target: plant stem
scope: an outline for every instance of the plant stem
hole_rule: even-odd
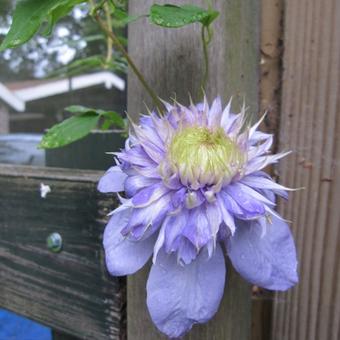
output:
[[[204,68],[204,72],[201,84],[203,91],[205,91],[205,87],[206,87],[209,75],[209,63],[208,48],[209,40],[206,40],[205,34],[206,26],[202,25],[201,33],[201,37],[203,46]]]
[[[95,19],[104,33],[110,38],[112,42],[125,57],[129,65],[145,89],[152,99],[160,114],[163,110],[163,106],[161,102],[156,94],[148,84],[146,80],[137,67],[121,43],[118,38],[114,33],[111,28],[112,27],[108,28],[106,23],[102,20],[96,9],[93,13]]]
[[[112,21],[110,9],[108,3],[105,3],[104,5],[104,9],[105,11],[107,28],[110,30],[111,30],[112,25]],[[109,36],[107,36],[107,51],[106,62],[108,63],[111,61],[112,57],[113,41],[111,40]]]

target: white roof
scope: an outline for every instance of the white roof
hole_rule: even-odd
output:
[[[69,79],[62,79],[49,82],[45,84],[35,85],[21,89],[11,91],[0,82],[0,98],[10,106],[16,110],[21,112],[25,111],[25,103],[31,101],[65,93],[70,91],[77,90],[94,86],[104,84],[107,89],[114,87],[122,91],[125,89],[125,81],[113,73],[105,71],[107,72],[101,72],[85,75],[73,77]]]
[[[0,99],[1,99],[7,104],[16,110],[21,112],[25,110],[25,102],[15,95],[15,94],[2,84],[0,82]]]

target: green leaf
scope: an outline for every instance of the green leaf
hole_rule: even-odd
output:
[[[134,22],[143,17],[145,17],[145,15],[137,15],[129,16],[125,10],[122,10],[118,8],[116,8],[113,13],[113,22],[115,27],[124,27],[130,23]]]
[[[30,40],[40,28],[43,22],[49,21],[49,30],[58,19],[72,9],[74,5],[86,1],[84,0],[18,0],[14,11],[12,24],[9,31],[0,47],[0,52],[8,48],[14,48]]]
[[[55,8],[51,13],[48,21],[48,25],[46,29],[44,30],[43,34],[46,35],[50,35],[56,23],[63,17],[70,13],[73,8],[78,4],[79,4],[85,1],[83,0],[70,0]]]
[[[64,109],[67,111],[72,113],[83,114],[96,114],[102,117],[103,117],[110,122],[110,124],[115,126],[119,128],[124,128],[125,124],[124,120],[117,112],[113,111],[107,111],[99,109],[95,109],[86,107],[79,105],[73,105],[66,108]]]
[[[125,123],[123,118],[116,112],[112,111],[105,111],[99,110],[101,115],[108,121],[113,125],[119,128],[123,128],[122,129],[125,127]]]
[[[95,113],[86,113],[77,116],[73,116],[54,126],[47,131],[38,147],[45,149],[49,149],[61,147],[71,143],[84,137],[90,133],[92,129],[96,127],[100,116]]]
[[[111,126],[112,125],[110,120],[104,120],[104,121],[101,127],[101,130],[106,131],[104,130],[109,130]]]
[[[203,25],[207,25],[211,23],[217,16],[219,12],[207,10],[193,5],[188,5],[178,6],[169,4],[163,5],[159,5],[155,4],[150,7],[150,18],[151,22],[155,24],[163,27],[176,28],[182,27],[186,25],[198,22],[202,23]]]
[[[211,10],[207,13],[209,13],[209,17],[208,15],[205,19],[202,20],[202,24],[205,26],[209,26],[219,15],[220,14],[219,12],[214,10]]]
[[[92,56],[80,59],[78,59],[54,71],[49,74],[49,77],[52,77],[64,75],[72,76],[80,74],[98,69],[104,69],[105,65],[105,61],[103,57],[99,55],[100,56]]]

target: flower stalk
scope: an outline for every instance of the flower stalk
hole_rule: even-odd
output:
[[[110,62],[112,58],[113,42],[110,37],[107,36],[107,50],[106,63],[108,63]],[[111,29],[112,25],[112,20],[109,6],[106,2],[104,5],[104,9],[106,18],[107,28],[110,29]]]
[[[203,50],[204,66],[204,72],[201,85],[203,91],[204,93],[206,88],[209,75],[209,63],[208,46],[212,39],[212,31],[209,26],[202,25],[201,32],[201,37]]]
[[[102,20],[98,12],[99,9],[103,7],[93,7],[92,13],[94,18],[103,32],[105,33],[115,47],[123,54],[132,70],[135,74],[142,85],[150,96],[154,103],[154,104],[160,113],[163,111],[163,106],[157,95],[147,82],[145,78],[140,71],[118,38],[113,31],[111,27],[108,26],[109,21],[106,22]],[[105,7],[108,4],[105,2],[101,4],[104,8],[106,15],[107,15],[109,9]]]

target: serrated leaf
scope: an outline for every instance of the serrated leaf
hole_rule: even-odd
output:
[[[209,22],[211,23],[214,19],[212,16],[213,11],[206,10],[203,8],[192,5],[184,5],[180,6],[168,4],[162,5],[153,4],[150,9],[150,18],[151,22],[155,24],[163,27],[176,28],[182,27],[186,25],[194,23],[199,22],[205,25]]]
[[[87,113],[77,116],[73,116],[54,126],[47,131],[38,147],[45,149],[49,149],[61,147],[69,144],[84,137],[90,133],[97,125],[100,116],[95,113]]]
[[[0,47],[0,52],[8,48],[14,48],[30,40],[39,29],[44,21],[48,21],[52,24],[55,20],[60,19],[60,15],[65,14],[66,8],[72,9],[74,5],[85,1],[75,0],[18,0],[13,15],[13,20],[9,31]],[[54,20],[53,15],[54,11],[57,11]],[[70,2],[71,1],[72,5],[70,8]]]

